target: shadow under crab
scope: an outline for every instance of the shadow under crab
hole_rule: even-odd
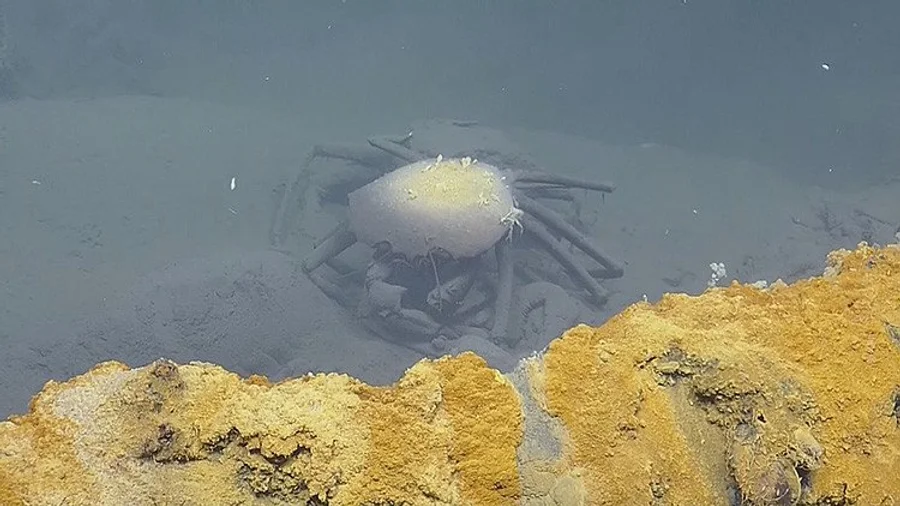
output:
[[[598,280],[622,276],[623,268],[561,215],[538,200],[573,200],[572,188],[612,193],[612,184],[577,179],[527,168],[500,168],[486,162],[464,157],[447,158],[423,155],[410,148],[410,135],[399,138],[371,138],[368,146],[318,146],[307,159],[336,158],[350,161],[370,171],[368,183],[348,192],[347,218],[334,228],[303,260],[303,271],[330,297],[346,308],[357,311],[364,324],[380,336],[427,353],[440,352],[441,342],[471,335],[487,338],[499,345],[513,345],[517,339],[508,332],[515,279],[513,258],[524,250],[514,247],[525,239],[550,255],[567,273],[578,295],[597,308],[606,304],[608,293]],[[339,255],[359,241],[375,250],[365,272],[340,260]],[[288,187],[272,231],[272,243],[279,247],[289,226],[290,201],[295,198]],[[382,175],[378,168],[386,165],[386,154],[396,167],[397,160],[408,164]],[[596,266],[589,268],[583,260],[585,256]],[[334,188],[319,188],[322,194]]]

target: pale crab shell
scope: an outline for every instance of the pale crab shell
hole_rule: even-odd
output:
[[[406,165],[349,194],[349,210],[350,224],[359,241],[371,245],[386,241],[390,243],[392,250],[411,258],[427,255],[438,247],[456,258],[474,257],[488,250],[509,233],[511,226],[508,219],[510,212],[516,210],[514,197],[504,175],[495,166],[465,158],[444,159],[440,157]]]

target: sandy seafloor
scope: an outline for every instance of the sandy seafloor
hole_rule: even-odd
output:
[[[313,143],[362,139],[320,136],[313,118],[197,101],[125,96],[95,100],[10,102],[0,105],[0,417],[26,410],[28,400],[48,379],[65,379],[105,360],[116,359],[138,366],[160,357],[215,362],[242,374],[300,374],[310,371],[344,371],[372,383],[390,383],[422,355],[369,335],[298,272],[296,259],[268,249],[268,231],[278,196],[274,189],[294,175]],[[725,264],[729,281],[792,280],[821,273],[827,252],[861,242],[892,243],[900,225],[900,180],[846,191],[824,189],[831,174],[823,169],[823,185],[785,178],[777,171],[745,161],[723,159],[652,144],[619,147],[551,132],[504,130],[524,155],[565,174],[615,181],[618,191],[604,199],[585,194],[583,218],[600,245],[627,263],[625,277],[604,284],[614,293],[608,307],[584,320],[595,325],[643,296],[655,301],[665,291],[697,293],[707,288],[713,261]]]

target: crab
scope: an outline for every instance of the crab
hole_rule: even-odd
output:
[[[608,293],[598,280],[623,276],[623,266],[595,245],[591,239],[557,211],[539,201],[547,199],[573,201],[572,188],[607,193],[614,191],[614,185],[553,174],[488,153],[426,154],[412,149],[412,133],[394,138],[370,138],[367,146],[317,146],[307,159],[307,167],[318,158],[352,161],[364,174],[346,178],[342,172],[330,183],[316,187],[317,198],[341,201],[340,194],[345,193],[344,218],[303,256],[302,270],[324,293],[341,305],[356,312],[364,324],[381,337],[429,353],[442,342],[473,334],[507,346],[516,343],[508,329],[515,282],[514,258],[540,248],[565,269],[571,282],[568,291],[598,308],[606,304]],[[297,213],[298,188],[309,184],[309,171],[303,171],[295,184],[286,190],[272,228],[272,244],[282,250]],[[359,242],[372,253],[364,269],[342,261],[341,254]],[[521,277],[548,283],[532,273],[519,273]],[[586,266],[583,257],[596,266]]]

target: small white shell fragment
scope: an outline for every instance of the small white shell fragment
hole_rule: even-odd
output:
[[[236,186],[236,177],[232,177],[230,183],[230,188],[232,191],[235,190]]]

